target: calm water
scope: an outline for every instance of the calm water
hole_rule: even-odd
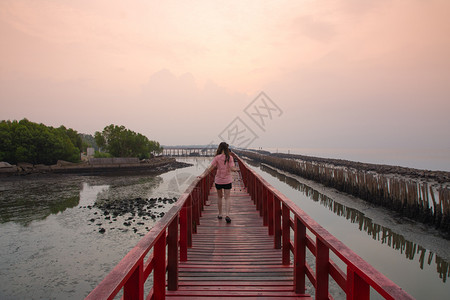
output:
[[[393,214],[383,209],[373,207],[361,200],[346,196],[330,189],[322,187],[293,175],[288,174],[263,165],[255,164],[250,164],[256,171],[272,185],[293,201],[316,221],[355,252],[417,299],[448,299],[450,292],[450,242],[441,238],[438,233],[421,225],[408,220],[400,219]],[[346,299],[342,294],[332,295],[337,299]],[[333,260],[339,264],[339,259],[333,256]],[[377,295],[373,294],[374,299],[381,298]]]
[[[114,221],[106,219],[97,208],[88,208],[97,201],[127,201],[134,198],[167,197],[178,197],[196,177],[204,171],[210,159],[184,159],[195,166],[169,172],[158,176],[143,175],[87,176],[61,175],[0,179],[0,244],[2,251],[0,255],[0,299],[83,299],[125,255],[153,225],[155,221],[134,216],[133,226],[127,227],[122,223],[132,216],[127,214]],[[256,165],[254,167],[265,179],[291,199],[329,231],[344,242],[353,250],[418,299],[447,299],[450,293],[448,267],[450,243],[438,237],[434,231],[428,231],[420,225],[397,219],[388,212],[374,208],[356,199],[350,199],[329,189],[325,189],[269,168]],[[171,205],[160,203],[157,212],[167,211]],[[334,299],[344,299],[343,294],[336,294]],[[105,228],[105,234],[99,233],[99,228]],[[136,225],[141,221],[145,225]]]
[[[278,152],[320,157],[329,158],[350,160],[368,163],[393,165],[420,169],[431,170],[450,171],[450,149],[437,149],[433,148],[427,149],[382,149],[384,148],[362,149],[338,148],[334,149],[330,148],[324,149],[302,148],[264,148],[263,150],[269,151],[274,153]]]
[[[133,215],[117,216],[117,221],[107,220],[97,208],[88,209],[98,200],[105,201],[126,201],[140,197],[145,198],[178,197],[196,177],[204,171],[208,159],[186,160],[196,165],[173,171],[158,176],[150,175],[79,176],[69,175],[45,176],[0,179],[0,249],[0,299],[83,299],[125,255],[153,225],[155,221],[135,216],[133,225],[128,227],[123,225],[124,221]],[[169,210],[171,205],[162,203],[155,209],[159,212]],[[99,228],[105,228],[105,234],[99,233]],[[146,225],[136,225],[141,221]],[[136,233],[131,227],[137,228]]]

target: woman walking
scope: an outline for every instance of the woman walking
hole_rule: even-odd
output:
[[[230,157],[230,152],[228,144],[224,142],[221,142],[218,147],[216,154],[209,168],[212,169],[217,167],[217,171],[215,177],[215,186],[217,190],[218,200],[218,220],[222,219],[222,197],[226,198],[225,199],[225,218],[227,223],[231,223],[230,213],[230,209],[231,205],[230,196],[232,185],[233,180],[231,175],[231,171],[236,171],[239,169],[235,165],[232,157]]]

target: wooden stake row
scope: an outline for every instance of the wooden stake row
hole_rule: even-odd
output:
[[[446,184],[440,184],[389,174],[377,174],[376,172],[333,165],[320,162],[282,158],[246,151],[239,151],[239,153],[252,159],[273,166],[277,168],[303,177],[350,194],[374,204],[384,206],[399,212],[404,216],[432,225],[450,235],[450,187]]]

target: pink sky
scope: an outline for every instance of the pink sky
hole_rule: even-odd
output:
[[[344,148],[450,148],[450,0],[388,0],[368,1],[356,0],[232,1],[126,1],[1,0],[0,5],[0,119],[21,119],[25,117],[32,121],[54,126],[64,125],[83,133],[93,133],[112,123],[125,126],[163,144],[203,144],[219,140],[218,135],[238,116],[258,137],[251,146],[255,147]],[[262,90],[278,105],[282,113],[268,120],[263,131],[243,111]]]

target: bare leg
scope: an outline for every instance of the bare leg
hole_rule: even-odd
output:
[[[226,189],[224,190],[225,198],[225,215],[228,216],[230,215],[231,202],[230,197],[231,191],[230,189]]]
[[[217,190],[218,200],[218,216],[222,216],[222,201],[223,193],[223,189],[219,189]]]

